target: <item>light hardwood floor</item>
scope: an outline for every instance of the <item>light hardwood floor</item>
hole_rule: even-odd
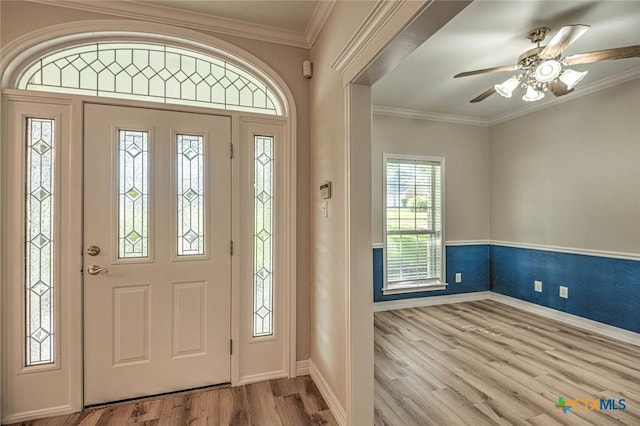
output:
[[[232,388],[226,387],[186,392],[150,399],[87,410],[81,413],[21,423],[26,426],[117,425],[129,425],[133,424],[178,426],[185,425],[239,425],[272,425],[276,426],[305,425],[337,425],[321,395],[308,375],[295,378],[275,380]]]
[[[477,425],[510,424],[556,425],[615,424],[640,425],[640,348],[541,317],[492,301],[473,302],[375,313],[375,425]],[[581,398],[598,399],[625,398],[626,410],[607,411],[571,410],[566,414],[554,406],[561,395],[566,400]]]

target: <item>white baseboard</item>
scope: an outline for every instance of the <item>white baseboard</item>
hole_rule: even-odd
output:
[[[328,406],[337,423],[342,426],[347,425],[345,408],[343,407],[323,376],[311,360],[309,363],[309,369],[310,375]]]
[[[564,312],[532,303],[493,292],[489,292],[489,299],[535,314],[577,327],[618,340],[635,345],[640,346],[640,333],[637,333],[588,319]]]
[[[247,384],[276,379],[287,377],[287,376],[284,370],[280,371],[277,371],[245,376],[241,377],[239,381],[239,385],[245,385]],[[296,376],[310,375],[309,368],[309,360],[296,361]]]
[[[283,378],[287,378],[287,373],[283,370],[276,371],[270,372],[251,375],[243,376],[239,379],[238,385],[245,385],[258,382],[266,381]]]
[[[307,358],[307,360],[303,360],[299,361],[296,362],[296,376],[310,375],[310,368],[309,366],[310,362]]]
[[[438,305],[474,301],[488,299],[490,291],[483,291],[481,292],[477,292],[460,294],[437,296],[417,298],[378,302],[374,303],[373,311],[375,312],[399,309]]]
[[[78,411],[74,410],[71,405],[63,405],[65,406],[60,406],[14,414],[3,417],[1,423],[4,424],[17,423],[29,421],[41,418],[70,414]]]

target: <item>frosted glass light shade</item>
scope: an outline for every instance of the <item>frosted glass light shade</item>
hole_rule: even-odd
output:
[[[566,69],[560,76],[559,79],[566,85],[569,90],[576,86],[586,75],[589,71],[579,72],[570,69]]]
[[[541,99],[545,96],[543,92],[538,90],[531,86],[528,86],[525,94],[522,98],[524,101],[531,102],[537,101]]]
[[[504,82],[496,85],[494,87],[497,93],[504,97],[509,98],[512,96],[512,93],[519,84],[518,80],[515,76],[510,78]]]
[[[535,79],[539,82],[544,83],[549,82],[555,79],[560,73],[562,69],[560,62],[553,60],[547,60],[540,63],[536,68],[534,73]]]

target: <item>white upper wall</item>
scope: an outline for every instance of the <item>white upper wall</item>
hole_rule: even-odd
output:
[[[491,238],[493,240],[640,254],[640,79],[638,79],[517,118],[490,128],[491,146]]]
[[[442,156],[446,159],[446,208],[445,237],[447,241],[466,240],[488,240],[636,254],[640,253],[640,122],[640,79],[638,79],[541,110],[488,128],[375,115],[373,122],[373,153],[372,157],[373,201],[372,234],[374,243],[383,243],[382,210],[382,153]]]
[[[445,157],[445,241],[476,240],[489,240],[489,129],[484,127],[378,115],[374,115],[373,121],[372,172],[372,204],[373,208],[372,227],[373,243],[384,243],[382,216],[384,191],[383,182],[383,153]]]
[[[340,2],[336,3],[330,16],[311,50],[311,57],[314,64],[314,75],[311,81],[311,112],[313,119],[311,126],[311,182],[312,270],[312,336],[311,359],[328,383],[342,408],[347,409],[347,368],[346,299],[345,282],[346,278],[345,261],[346,253],[345,234],[347,230],[346,221],[346,160],[345,89],[342,75],[330,67],[373,6],[374,2]],[[319,187],[323,181],[332,181],[332,197],[328,202],[328,217],[322,217]]]

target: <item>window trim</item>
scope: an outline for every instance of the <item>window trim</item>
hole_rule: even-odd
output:
[[[446,277],[445,215],[446,217],[445,186],[445,157],[383,153],[382,170],[383,179],[382,214],[383,238],[383,285],[382,289],[383,295],[401,294],[418,292],[443,290],[447,288]],[[387,165],[390,160],[413,160],[429,162],[439,162],[441,169],[440,191],[441,197],[441,240],[440,245],[442,254],[441,259],[441,275],[438,279],[403,281],[405,282],[389,284],[388,279],[387,239],[388,235],[387,230]]]

